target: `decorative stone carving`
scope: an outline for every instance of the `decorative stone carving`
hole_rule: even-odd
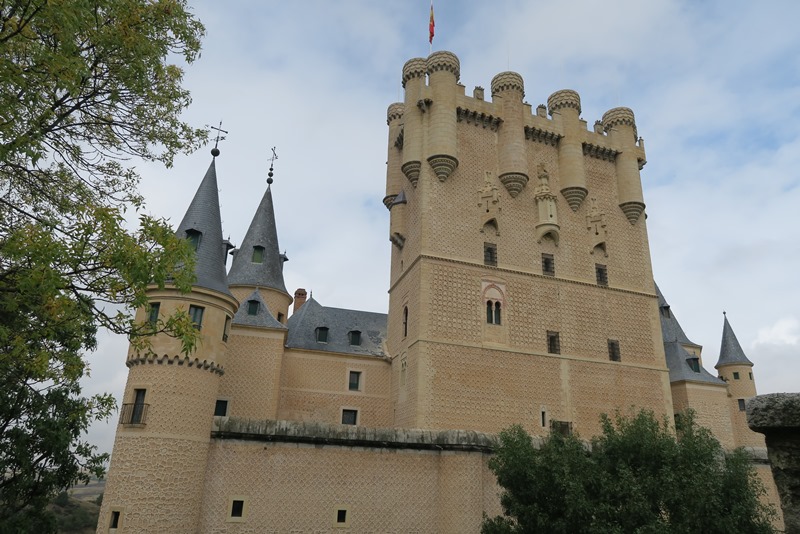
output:
[[[638,135],[633,111],[629,108],[625,107],[617,107],[609,110],[602,115],[602,122],[604,131],[607,132],[617,125],[626,125],[632,127],[634,136],[634,144],[638,138]]]
[[[412,186],[416,188],[420,173],[421,169],[421,161],[410,161],[402,165],[401,169],[404,174],[410,182],[411,182]]]
[[[394,143],[394,145],[397,149],[402,150],[404,142],[404,128],[401,128],[396,139]]]
[[[518,91],[524,98],[524,84],[523,79],[520,74],[510,71],[498,73],[491,81],[491,93],[494,95],[504,91],[513,90]]]
[[[447,155],[435,155],[428,158],[428,161],[440,182],[444,182],[455,169],[458,165],[458,161],[455,157]]]
[[[589,214],[586,217],[587,230],[593,233],[596,238],[604,241],[607,236],[607,227],[605,219],[605,214],[598,209],[597,204],[597,198],[591,198],[591,206]]]
[[[444,70],[452,73],[458,82],[460,75],[460,62],[457,56],[451,52],[447,51],[437,51],[428,56],[426,70],[428,74],[435,72]]]
[[[387,112],[387,126],[394,120],[401,119],[405,111],[405,107],[404,103],[393,103],[388,107]]]
[[[525,138],[534,141],[553,146],[557,146],[558,142],[563,136],[559,134],[539,128],[526,126],[524,129]]]
[[[456,111],[457,115],[457,121],[462,122],[464,121],[468,124],[473,124],[476,126],[482,126],[484,129],[488,127],[493,131],[497,131],[501,123],[503,122],[501,118],[481,112],[469,110],[465,108],[457,107]]]
[[[427,71],[426,59],[422,58],[413,58],[405,63],[402,73],[402,86],[405,88],[407,81],[413,78],[424,77]]]
[[[614,162],[620,153],[619,151],[611,148],[586,142],[582,144],[584,154],[597,159]]]
[[[560,231],[557,215],[557,197],[552,193],[549,183],[549,175],[543,163],[538,166],[538,175],[539,183],[535,191],[535,199],[538,210],[539,220],[535,227],[537,242],[541,242],[544,237],[549,235],[558,246]]]
[[[626,202],[619,205],[623,212],[626,216],[629,221],[632,225],[636,223],[644,210],[645,204],[641,202],[631,201],[633,202]]]
[[[512,198],[515,198],[527,184],[529,180],[528,176],[522,173],[511,172],[503,174],[499,177],[501,183],[505,186]]]
[[[392,195],[388,195],[383,198],[383,202],[387,209],[391,210],[391,207],[394,202],[394,201],[397,196],[398,195],[394,194]]]
[[[551,115],[558,110],[565,107],[570,107],[576,109],[579,115],[581,112],[581,107],[580,96],[576,91],[568,89],[563,89],[555,92],[548,97],[548,104],[549,112]]]
[[[568,187],[561,189],[561,193],[564,197],[573,212],[576,212],[587,195],[588,193],[586,188],[576,186],[574,187]]]
[[[417,106],[423,114],[424,113],[430,110],[430,108],[433,102],[431,98],[424,98],[426,99],[421,99],[417,101]]]
[[[492,173],[489,171],[485,171],[485,183],[483,188],[478,191],[478,206],[482,208],[481,217],[481,225],[492,218],[497,219],[501,211],[501,198],[498,187],[492,183]]]

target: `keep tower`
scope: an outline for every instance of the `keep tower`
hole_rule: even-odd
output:
[[[137,311],[136,320],[141,323],[171,316],[177,309],[190,313],[200,336],[195,353],[183,355],[179,341],[162,333],[153,335],[150,353],[142,354],[130,347],[126,363],[129,370],[105,493],[98,524],[102,528],[118,528],[128,532],[198,532],[214,408],[221,377],[224,373],[227,344],[226,331],[239,305],[228,289],[225,262],[228,245],[222,236],[215,162],[217,150],[213,159],[176,233],[190,241],[196,252],[195,283],[189,293],[183,294],[171,286],[160,289],[153,287],[148,291],[149,305]]]
[[[389,133],[385,206],[390,210],[391,270],[387,349],[394,362],[392,395],[396,427],[468,429],[495,432],[521,420],[532,433],[544,434],[553,426],[597,434],[599,413],[636,406],[672,414],[671,399],[650,260],[640,176],[646,157],[630,108],[613,108],[590,131],[582,118],[579,93],[571,90],[558,91],[534,110],[525,100],[524,78],[513,72],[501,72],[491,81],[491,101],[478,86],[469,97],[459,82],[461,65],[456,55],[444,51],[407,61],[402,71],[405,101],[388,106]]]

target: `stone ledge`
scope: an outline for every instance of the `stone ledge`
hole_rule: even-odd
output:
[[[232,439],[271,442],[285,442],[357,447],[446,451],[468,451],[492,453],[497,445],[496,436],[475,431],[461,430],[431,430],[388,428],[377,428],[309,422],[278,420],[252,420],[229,417],[225,418],[215,418],[212,430],[211,437],[215,439]]]
[[[800,393],[775,393],[771,394],[760,395],[746,401],[746,409],[748,425],[752,430],[763,433],[784,430],[800,431]]]

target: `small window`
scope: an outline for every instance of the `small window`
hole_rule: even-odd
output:
[[[149,304],[148,317],[148,321],[151,325],[155,325],[158,320],[160,309],[160,302],[152,302]]]
[[[358,416],[358,410],[350,409],[342,409],[342,418],[341,420],[343,425],[356,425]]]
[[[195,329],[201,329],[204,310],[204,308],[199,306],[190,305],[189,310],[189,314],[192,321]]]
[[[119,528],[120,524],[121,512],[119,511],[112,511],[111,514],[110,523],[109,528],[114,529],[115,529]]]
[[[660,308],[661,315],[666,318],[670,318],[671,314],[670,313],[670,307],[668,306],[664,306]]]
[[[255,316],[258,315],[260,304],[258,300],[249,300],[248,303],[247,313],[251,316]]]
[[[497,246],[492,243],[488,243],[484,242],[484,264],[491,266],[497,266]]]
[[[254,246],[251,261],[253,263],[263,263],[264,255],[265,248],[261,246]]]
[[[326,327],[318,327],[316,330],[316,341],[319,343],[327,343],[328,337],[328,330],[330,330]]]
[[[699,373],[700,369],[699,358],[694,357],[692,358],[687,358],[687,362],[689,366],[695,373]]]
[[[186,238],[189,242],[190,246],[192,250],[197,251],[202,237],[202,232],[192,229],[186,231]]]
[[[738,399],[738,405],[739,411],[744,411],[746,410],[746,406],[745,399]]]
[[[549,276],[555,276],[555,269],[554,258],[552,254],[546,254],[542,253],[542,271],[544,275]]]
[[[222,417],[227,416],[228,404],[228,400],[217,399],[215,405],[214,416],[218,416]]]
[[[361,333],[362,332],[356,330],[348,332],[348,336],[349,344],[353,346],[357,346],[361,345]]]
[[[487,302],[486,311],[487,323],[492,324],[501,325],[501,303],[498,301],[494,301],[488,300]]]
[[[349,380],[348,389],[351,391],[360,391],[361,387],[361,371],[349,371]]]
[[[146,414],[148,405],[145,402],[147,389],[134,389],[134,403],[123,405],[121,416],[121,420],[122,424],[139,425],[145,423]]]
[[[541,413],[541,426],[544,428],[546,428],[547,415],[545,410],[542,410]]]
[[[403,316],[403,337],[406,337],[408,333],[408,307],[404,307]]]
[[[551,434],[559,434],[566,437],[572,434],[572,423],[564,421],[551,421]]]
[[[337,512],[337,517],[336,522],[342,524],[347,523],[347,510],[345,509],[338,509]]]
[[[752,372],[747,373],[749,374],[749,378],[752,382],[753,378]]]
[[[621,358],[619,342],[618,340],[608,339],[608,348],[609,360],[617,362],[621,361]]]
[[[597,284],[601,286],[608,286],[608,276],[607,269],[606,265],[597,264],[595,265]]]
[[[740,378],[739,372],[733,372],[733,379],[735,380],[739,380]]]
[[[226,317],[223,333],[222,338],[223,342],[227,342],[229,334],[231,322],[231,318],[230,317]]]
[[[558,332],[548,331],[547,334],[547,347],[548,353],[555,354],[560,354],[560,336]]]
[[[283,323],[285,317],[283,313],[279,312],[277,316],[277,318],[278,322]]]
[[[230,517],[235,518],[239,518],[243,517],[244,509],[244,500],[231,500],[231,510]]]

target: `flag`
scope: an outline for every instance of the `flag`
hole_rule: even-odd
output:
[[[430,13],[429,28],[429,43],[432,44],[432,41],[434,37],[435,32],[434,11],[433,5],[433,1],[431,1]]]

